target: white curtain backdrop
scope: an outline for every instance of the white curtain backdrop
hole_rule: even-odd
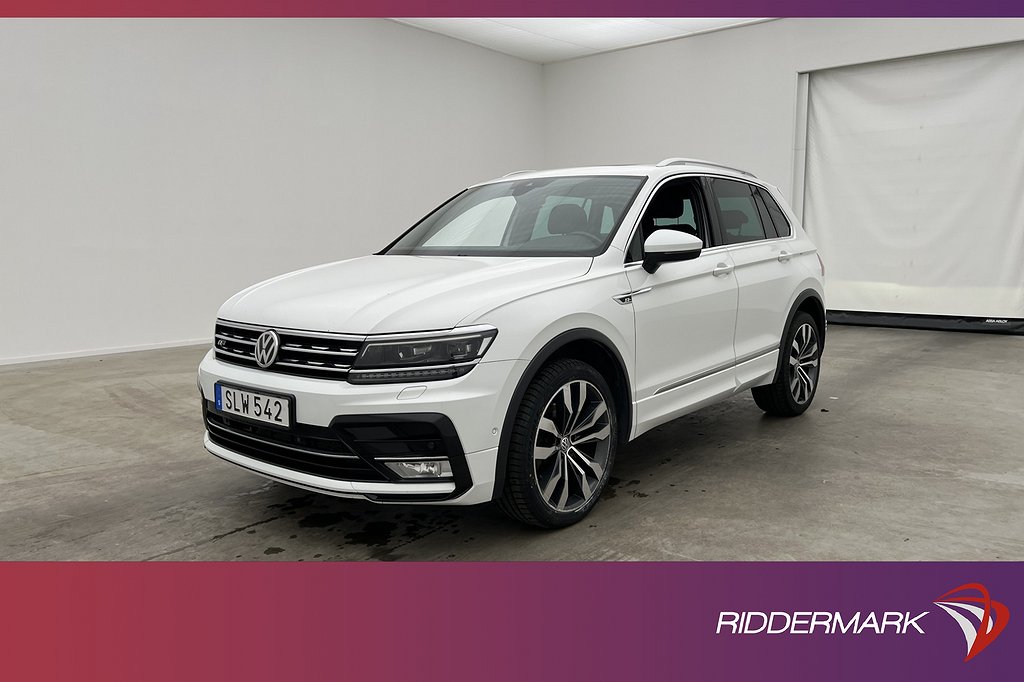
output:
[[[828,308],[836,310],[1024,319],[1024,44],[1014,44],[815,72],[810,76],[804,222],[826,263]]]

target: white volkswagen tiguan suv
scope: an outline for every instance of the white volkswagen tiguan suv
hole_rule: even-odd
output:
[[[562,527],[580,520],[592,509],[609,477],[618,446],[661,424],[750,388],[758,407],[775,416],[803,414],[814,397],[826,327],[821,260],[778,190],[748,173],[697,159],[669,159],[655,165],[594,167],[517,173],[467,189],[440,206],[379,253],[301,270],[252,286],[229,299],[219,311],[214,346],[198,368],[208,451],[262,476],[314,491],[381,502],[468,505],[493,501],[514,518],[543,527]]]

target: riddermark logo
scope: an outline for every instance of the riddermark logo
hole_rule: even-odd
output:
[[[716,634],[763,635],[802,635],[819,633],[829,635],[859,635],[864,634],[925,635],[921,622],[930,612],[926,611],[918,613],[889,611],[844,613],[837,611],[772,611],[767,613],[758,611],[719,612]],[[933,603],[948,613],[960,627],[966,639],[967,651],[965,662],[970,660],[995,640],[1009,622],[1009,610],[1005,605],[990,598],[988,590],[978,582],[959,586],[942,595]],[[972,621],[972,617],[978,621],[977,628]]]
[[[1009,610],[1007,606],[991,599],[988,590],[980,583],[968,583],[960,586],[940,596],[934,603],[945,611],[955,620],[962,630],[966,641],[967,652],[964,662],[969,661],[994,641],[1006,626],[1009,620]],[[979,621],[977,628],[972,621],[971,616]]]

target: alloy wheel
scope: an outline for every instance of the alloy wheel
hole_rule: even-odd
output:
[[[574,380],[565,384],[551,397],[541,415],[535,436],[533,458],[535,478],[542,498],[549,507],[560,512],[572,512],[585,506],[600,488],[608,463],[612,435],[607,402],[596,386],[584,380]]]
[[[817,333],[812,324],[804,323],[797,330],[793,340],[789,360],[790,372],[790,390],[795,401],[800,404],[808,402],[813,394],[815,385],[818,377],[819,365]]]

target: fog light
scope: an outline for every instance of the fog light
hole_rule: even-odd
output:
[[[446,459],[433,459],[428,460],[387,461],[383,463],[403,479],[431,479],[451,477],[452,473],[450,462]]]

